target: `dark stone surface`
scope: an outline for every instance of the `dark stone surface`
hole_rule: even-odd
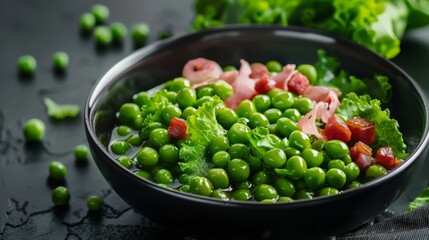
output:
[[[83,108],[89,91],[97,79],[114,64],[134,50],[130,37],[127,37],[121,46],[113,46],[103,49],[96,48],[92,37],[80,33],[78,23],[79,17],[85,12],[89,11],[95,1],[5,0],[0,2],[0,239],[183,239],[185,236],[172,230],[161,227],[134,211],[113,192],[91,159],[85,164],[76,164],[71,150],[78,144],[86,143],[82,115],[76,118],[58,121],[48,118],[43,101],[44,97],[49,97],[59,103],[77,104]],[[176,34],[185,32],[193,16],[192,7],[192,0],[126,0],[122,1],[111,0],[102,2],[110,7],[111,15],[108,22],[121,21],[130,29],[133,24],[145,21],[152,29],[149,43],[157,40],[158,32],[168,30]],[[403,42],[403,51],[394,61],[419,82],[426,92],[429,92],[429,69],[426,65],[429,61],[429,27],[409,32]],[[69,206],[64,208],[54,208],[50,199],[50,192],[58,183],[48,180],[48,164],[55,159],[62,162],[68,167],[68,173],[64,184],[70,189],[72,197]],[[405,212],[409,202],[424,188],[428,185],[428,179],[425,173],[429,168],[426,163],[424,168],[411,183],[411,187],[379,218],[387,218]],[[47,124],[46,135],[41,144],[27,144],[22,137],[22,126],[26,120],[35,117],[42,119]],[[38,68],[32,77],[18,76],[15,64],[18,57],[25,54],[31,54],[38,60]],[[64,74],[58,74],[53,71],[51,57],[56,51],[66,51],[70,57],[70,66]],[[88,212],[85,203],[87,197],[94,194],[102,197],[106,204],[101,213],[96,214]]]

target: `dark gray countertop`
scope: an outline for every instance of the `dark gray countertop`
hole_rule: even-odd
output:
[[[114,46],[101,50],[96,48],[93,39],[80,33],[78,23],[79,17],[97,2],[91,1],[5,0],[0,2],[0,239],[183,239],[184,235],[157,225],[134,211],[118,197],[101,175],[91,158],[87,164],[76,164],[71,150],[78,144],[86,143],[82,115],[74,119],[56,121],[48,118],[43,101],[44,97],[51,97],[55,102],[77,104],[83,108],[88,94],[96,80],[114,64],[134,50],[129,35],[121,46]],[[102,2],[110,8],[111,14],[109,22],[122,21],[129,29],[134,23],[145,22],[152,28],[150,42],[156,41],[159,31],[170,30],[175,34],[187,31],[193,15],[192,0],[165,0],[128,0],[120,1],[111,0]],[[420,83],[426,92],[429,92],[429,27],[408,32],[403,42],[403,51],[394,61]],[[56,185],[48,180],[48,164],[55,160],[64,162],[68,169],[66,184],[71,192],[72,197],[69,207],[62,209],[53,208],[50,198],[51,189]],[[404,213],[409,202],[423,189],[428,185],[428,178],[425,173],[429,168],[427,163],[401,198],[388,208],[383,217],[388,217]],[[22,135],[22,126],[26,120],[35,117],[40,118],[47,124],[46,135],[41,144],[26,144]],[[18,57],[25,54],[31,54],[38,60],[38,68],[32,78],[23,78],[18,75],[15,64]],[[51,56],[58,51],[66,51],[70,57],[70,65],[66,73],[62,75],[55,74],[51,65]],[[104,197],[106,205],[101,214],[92,214],[88,213],[85,203],[87,197],[94,194]]]

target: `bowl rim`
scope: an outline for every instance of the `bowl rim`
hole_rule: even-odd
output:
[[[429,141],[429,107],[428,100],[424,92],[418,83],[407,73],[393,62],[385,58],[368,48],[343,37],[330,33],[304,27],[295,26],[259,25],[252,25],[232,24],[232,25],[191,32],[183,32],[163,40],[159,40],[133,52],[117,62],[103,74],[101,76],[92,87],[85,104],[84,121],[88,140],[92,141],[108,161],[112,164],[127,177],[130,181],[139,181],[138,184],[143,183],[165,194],[180,198],[202,203],[223,206],[244,206],[265,208],[269,208],[273,206],[280,207],[295,207],[299,206],[304,207],[316,201],[320,203],[325,202],[329,202],[352,196],[376,187],[394,177],[414,163],[421,154],[425,151],[424,146],[428,145]],[[122,70],[128,69],[140,60],[149,55],[171,45],[180,44],[181,41],[188,41],[194,39],[199,39],[209,35],[235,31],[242,31],[247,32],[254,31],[283,32],[295,34],[301,37],[311,35],[328,39],[338,44],[344,45],[350,48],[354,48],[377,61],[382,63],[402,75],[406,82],[410,83],[412,88],[417,94],[424,107],[424,129],[419,142],[403,163],[394,170],[389,172],[384,176],[370,181],[357,188],[347,190],[335,195],[324,196],[320,196],[310,199],[301,199],[290,202],[278,202],[275,204],[262,204],[256,201],[239,201],[233,200],[225,201],[223,200],[180,191],[173,189],[167,189],[161,186],[156,183],[138,176],[118,163],[107,151],[94,132],[92,115],[94,110],[93,106],[101,99],[99,95],[107,87],[111,86],[119,76]]]

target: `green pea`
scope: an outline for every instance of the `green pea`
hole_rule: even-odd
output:
[[[262,113],[256,112],[252,114],[249,120],[250,121],[249,123],[252,128],[261,127],[266,127],[270,124],[268,118],[264,115]]]
[[[250,189],[252,188],[252,184],[251,182],[247,180],[248,181],[239,182],[235,184],[234,183],[233,189],[237,190],[238,189]]]
[[[310,148],[308,148],[303,150],[301,155],[307,163],[307,166],[310,167],[318,167],[322,165],[323,161],[323,154],[320,152]]]
[[[288,118],[284,117],[282,117],[278,119],[276,124],[279,132],[283,137],[289,137],[293,131],[298,130],[299,130],[298,124],[292,120]]]
[[[52,179],[59,181],[64,181],[67,173],[67,170],[64,164],[58,161],[54,161],[49,164],[49,174]]]
[[[333,159],[328,162],[328,169],[336,168],[339,169],[344,170],[345,168],[345,163],[341,160],[337,159]]]
[[[194,115],[195,115],[195,114],[197,111],[198,110],[193,107],[188,107],[184,109],[182,113],[181,118],[187,120],[188,117]]]
[[[266,166],[274,168],[280,168],[284,166],[286,162],[286,156],[285,152],[281,149],[277,148],[273,148],[266,152],[263,157],[263,161]]]
[[[249,141],[249,136],[251,131],[249,127],[243,124],[239,123],[234,123],[236,124],[233,124],[228,132],[228,137],[230,144],[239,143],[247,144]]]
[[[307,164],[305,160],[302,157],[298,156],[294,156],[290,158],[289,158],[286,163],[286,168],[289,174],[289,177],[292,179],[297,180],[303,178],[307,170]]]
[[[69,190],[65,187],[61,186],[57,186],[52,192],[51,195],[51,199],[55,206],[63,206],[68,204],[70,199],[70,194]]]
[[[163,31],[159,31],[158,35],[158,39],[161,40],[166,39],[172,36],[174,34],[169,30],[161,30]]]
[[[119,41],[123,40],[126,36],[128,32],[127,27],[123,24],[119,22],[115,22],[110,25],[110,29],[112,34],[112,37],[114,41]]]
[[[262,184],[257,186],[256,186],[254,190],[254,196],[257,201],[261,201],[265,199],[276,199],[278,196],[278,194],[276,190],[273,186],[266,184]]]
[[[260,95],[256,95],[252,100],[255,106],[257,111],[262,113],[269,109],[270,109],[271,105],[271,99],[268,95],[262,94],[258,94]]]
[[[326,181],[328,184],[330,186],[337,189],[341,189],[344,185],[346,182],[346,174],[341,170],[337,168],[330,168],[326,173]]]
[[[109,27],[105,26],[97,26],[94,31],[94,36],[95,40],[98,45],[103,46],[109,45],[112,41],[112,34]]]
[[[210,143],[209,148],[209,152],[212,154],[214,154],[220,151],[227,151],[229,147],[229,141],[227,137],[222,135],[217,135]]]
[[[104,202],[100,197],[96,196],[92,196],[87,199],[86,203],[88,210],[93,211],[100,211],[102,208],[104,204]]]
[[[302,180],[295,181],[295,186],[296,190],[308,189],[308,187],[304,179],[300,179]]]
[[[368,179],[373,179],[381,177],[387,174],[388,172],[383,166],[375,164],[375,165],[370,166],[365,172],[365,177],[370,178]]]
[[[298,149],[290,147],[288,147],[284,150],[287,157],[288,158],[290,158],[294,156],[301,156],[301,152]]]
[[[250,121],[249,119],[244,117],[240,117],[239,119],[238,117],[237,123],[243,124],[247,126],[249,125]]]
[[[301,113],[296,109],[294,108],[289,108],[284,111],[282,116],[285,117],[286,117],[292,120],[293,121],[298,122],[302,117]]]
[[[277,124],[269,124],[267,127],[268,130],[270,134],[278,135],[279,131],[278,130]]]
[[[277,201],[278,202],[293,202],[294,200],[293,198],[285,196],[282,196],[278,198]]]
[[[93,14],[89,13],[85,13],[83,14],[82,14],[79,20],[79,23],[80,27],[83,31],[87,32],[91,30],[95,27],[96,21],[96,20]]]
[[[301,98],[296,99],[293,105],[293,107],[297,109],[302,115],[304,115],[313,109],[313,101],[305,97],[301,97]]]
[[[339,140],[330,140],[325,143],[324,148],[329,157],[336,159],[340,159],[342,158],[349,153],[349,149],[346,143],[343,142]]]
[[[238,105],[238,106],[236,111],[239,117],[244,117],[248,119],[250,119],[250,116],[254,113],[256,112],[256,108],[252,101],[247,99],[243,101]]]
[[[182,109],[193,106],[195,103],[197,99],[197,96],[195,90],[191,88],[185,87],[180,90],[177,95],[177,101],[179,105]]]
[[[281,72],[283,67],[281,63],[277,61],[273,60],[266,62],[266,66],[268,70],[268,71],[273,72]]]
[[[210,97],[215,95],[215,91],[212,87],[208,86],[202,86],[204,87],[197,88],[196,95],[197,93],[197,98],[199,99],[205,96],[210,96]]]
[[[226,65],[228,66],[223,67],[223,71],[226,71],[224,72],[228,71],[237,70],[237,68],[236,67],[231,65]]]
[[[117,158],[117,161],[124,167],[128,169],[131,169],[133,166],[133,162],[131,158],[127,156],[121,156]]]
[[[168,134],[168,130],[163,128],[158,128],[156,129],[155,129],[150,133],[149,142],[155,146],[158,147],[160,147],[166,144],[170,143],[170,138]]]
[[[216,167],[221,168],[225,168],[228,166],[231,159],[229,153],[225,151],[217,151],[212,157],[212,162]]]
[[[175,106],[176,105],[168,104],[162,111],[162,119],[165,124],[168,125],[170,124],[172,118],[175,117],[180,118],[180,117],[182,114],[182,112],[179,107]]]
[[[270,177],[267,171],[263,170],[261,170],[253,174],[251,178],[251,182],[255,185],[265,184],[269,182],[270,181]]]
[[[223,108],[217,111],[217,120],[220,125],[222,125],[223,128],[228,129],[232,128],[230,127],[238,121],[238,117],[237,113],[233,110],[229,108]]]
[[[237,158],[242,159],[246,159],[249,154],[250,150],[249,147],[241,143],[235,143],[229,147],[228,152],[230,156],[232,159]]]
[[[39,119],[35,118],[32,118],[27,121],[24,125],[23,129],[23,133],[26,140],[27,141],[33,142],[42,140],[45,134],[45,131],[46,127],[43,121]]]
[[[232,199],[240,201],[247,201],[251,199],[252,195],[250,189],[238,189],[232,193]]]
[[[324,144],[325,146],[326,141],[322,139],[319,139],[315,140],[312,144],[311,148],[316,150],[318,151],[322,151],[324,148]]]
[[[181,174],[178,179],[181,184],[189,184],[190,180],[190,176],[187,174]]]
[[[276,189],[280,196],[292,197],[295,193],[296,191],[294,183],[288,179],[284,178],[278,178],[275,182],[274,186],[275,186]]]
[[[130,147],[126,141],[121,140],[117,140],[111,145],[111,149],[114,154],[119,155],[123,155],[127,153],[130,148]]]
[[[75,160],[79,161],[83,161],[88,159],[89,154],[89,150],[88,146],[84,145],[85,144],[81,144],[76,146],[75,147],[73,151],[74,156]]]
[[[20,56],[17,62],[17,67],[20,72],[20,73],[27,74],[33,74],[33,73],[37,68],[37,62],[35,58],[33,56],[29,55]]]
[[[160,161],[164,164],[171,166],[177,164],[177,163],[179,160],[179,150],[175,145],[171,144],[164,144],[166,145],[162,145],[159,149],[159,155]]]
[[[293,198],[296,199],[310,199],[314,198],[315,192],[310,189],[301,189],[299,190],[295,193],[295,194]]]
[[[207,173],[207,179],[212,183],[214,188],[219,188],[224,189],[229,187],[229,180],[228,173],[222,168],[211,168]]]
[[[139,47],[145,44],[148,38],[150,33],[150,29],[148,25],[144,23],[136,23],[131,29],[131,36],[133,40],[135,46]]]
[[[54,69],[61,70],[65,70],[67,67],[69,63],[69,57],[67,53],[63,52],[58,52],[53,55],[53,63]]]
[[[286,110],[286,109],[290,108],[294,105],[295,99],[293,93],[289,92],[281,92],[283,93],[276,94],[272,99],[272,105],[276,108],[282,111]]]
[[[158,187],[159,186],[166,189],[171,189],[171,187],[166,184],[160,183],[158,183]]]
[[[346,154],[342,159],[342,160],[346,165],[352,162],[353,162],[353,160],[349,154]]]
[[[190,192],[196,194],[204,196],[210,196],[213,191],[213,187],[212,183],[208,179],[204,177],[197,176],[190,179]]]
[[[303,150],[311,147],[311,143],[310,139],[308,135],[298,130],[294,130],[289,136],[289,146],[297,149],[301,151],[302,152]]]
[[[317,80],[318,76],[316,68],[312,65],[308,64],[302,64],[298,66],[297,69],[301,74],[305,75],[311,84],[314,84]]]
[[[219,80],[212,84],[212,86],[216,95],[217,95],[223,100],[233,95],[233,90],[232,86],[223,80]]]
[[[140,108],[137,104],[133,103],[126,103],[121,106],[119,111],[118,118],[120,124],[128,125],[132,124],[135,118],[141,113]]]
[[[181,186],[180,186],[178,190],[182,192],[190,192],[190,185],[186,184]]]
[[[123,125],[121,125],[117,127],[116,132],[119,136],[129,136],[127,135],[131,134],[132,130],[129,126]]]
[[[228,167],[228,173],[231,179],[237,182],[241,182],[247,180],[250,174],[250,169],[248,164],[244,161],[240,159],[233,159],[229,162]]]
[[[306,183],[308,187],[314,190],[320,189],[321,188],[325,185],[326,177],[324,170],[318,167],[308,168],[304,176],[305,183]]]
[[[94,16],[97,23],[102,23],[105,21],[106,21],[110,14],[110,11],[108,7],[104,5],[100,4],[97,4],[92,7],[92,11],[91,11]]]
[[[340,191],[335,188],[329,187],[326,187],[322,188],[319,192],[319,196],[324,196],[335,195],[340,193]]]
[[[141,146],[143,142],[143,139],[137,134],[133,134],[133,135],[129,137],[129,138],[125,141],[129,144],[136,147]]]
[[[204,104],[204,103],[213,101],[213,98],[210,96],[204,96],[200,98],[196,101],[194,106],[197,108],[198,108]]]
[[[172,80],[169,85],[169,90],[177,93],[181,90],[185,88],[191,88],[191,84],[189,80],[185,78],[181,77],[179,77]]]
[[[147,140],[149,139],[151,133],[154,129],[163,128],[164,128],[164,125],[162,123],[158,122],[152,122],[150,125],[144,128],[140,131],[139,135],[142,139]]]
[[[278,109],[274,108],[272,108],[265,111],[264,114],[267,118],[271,124],[273,124],[277,122],[281,117],[282,116],[282,112]]]
[[[144,167],[151,167],[155,166],[158,162],[159,160],[159,156],[158,152],[154,149],[150,147],[142,147],[144,148],[140,149],[136,156],[137,163],[141,166]]]
[[[169,102],[173,104],[176,104],[177,102],[177,98],[178,94],[177,93],[172,91],[168,91],[165,95]]]
[[[348,186],[347,184],[346,189],[351,189],[359,187],[362,185],[361,183],[357,181],[355,181],[351,182]]]
[[[170,171],[166,169],[160,169],[156,171],[155,170],[154,179],[156,183],[167,184],[167,185],[173,183],[174,179]]]
[[[211,195],[211,197],[223,200],[229,200],[229,197],[227,193],[219,189],[215,189],[215,191],[214,189]]]
[[[136,175],[142,178],[146,179],[150,179],[150,173],[147,171],[139,169],[137,172],[135,172]]]
[[[150,96],[145,90],[134,95],[133,98],[134,103],[136,103],[139,107],[146,106],[150,104],[151,104],[151,100]]]
[[[248,164],[251,172],[253,173],[258,171],[262,169],[263,165],[261,160],[254,156],[250,156],[245,159],[245,160]]]
[[[352,162],[348,164],[342,169],[346,175],[347,179],[347,183],[350,183],[356,179],[360,174],[360,169],[356,163]]]
[[[277,88],[275,88],[271,90],[268,92],[268,95],[271,99],[276,95],[280,93],[284,92],[284,90]]]

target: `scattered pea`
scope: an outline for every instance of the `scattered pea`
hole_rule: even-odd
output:
[[[61,186],[57,186],[52,192],[51,195],[51,199],[55,206],[63,206],[68,204],[70,199],[70,194],[69,190],[65,187]]]
[[[115,22],[110,25],[111,35],[112,33],[112,39],[115,41],[120,41],[124,39],[128,32],[128,31],[125,25],[119,22]]]
[[[100,197],[96,196],[91,196],[87,199],[86,203],[88,210],[93,211],[100,211],[102,208],[104,204],[104,202]]]
[[[49,174],[52,179],[59,181],[64,181],[67,173],[67,170],[64,164],[58,161],[54,161],[49,164]]]
[[[148,38],[150,33],[150,29],[147,24],[143,23],[138,23],[133,26],[131,30],[131,35],[134,42],[135,46],[140,46],[144,45]]]
[[[19,71],[24,74],[33,74],[37,67],[37,62],[35,58],[33,56],[29,55],[24,55],[19,58],[17,62],[17,66]]]
[[[33,142],[42,140],[45,134],[45,130],[46,128],[44,123],[42,120],[35,118],[28,120],[24,125],[23,131],[25,139],[28,141]]]
[[[89,149],[87,145],[81,144],[75,147],[73,152],[76,160],[79,161],[87,160],[89,155]]]
[[[54,69],[63,71],[68,67],[69,61],[69,57],[67,53],[63,52],[58,52],[53,55],[53,63]]]
[[[110,44],[112,40],[112,34],[110,28],[106,26],[97,26],[94,31],[94,37],[97,44],[101,46],[106,46]]]
[[[108,7],[104,5],[100,4],[97,4],[92,7],[92,11],[91,11],[97,23],[101,23],[105,22],[108,18],[110,14],[110,11]]]
[[[85,13],[80,17],[79,22],[80,27],[83,31],[87,32],[91,30],[95,27],[96,21],[96,20],[93,14],[91,13]]]

